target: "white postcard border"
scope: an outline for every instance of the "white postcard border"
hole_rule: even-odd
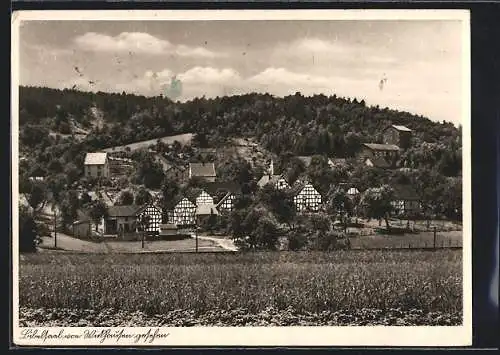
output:
[[[11,20],[12,98],[11,140],[12,148],[12,217],[13,224],[12,253],[13,290],[12,299],[13,342],[17,345],[26,346],[170,346],[451,346],[464,346],[472,344],[472,267],[471,184],[470,115],[470,16],[468,10],[194,10],[99,10],[59,10],[55,11],[28,11],[14,12]],[[96,20],[139,21],[159,20],[306,20],[457,20],[462,22],[463,48],[463,99],[462,103],[463,157],[463,325],[452,327],[386,327],[380,326],[366,327],[227,327],[149,328],[79,328],[75,327],[57,328],[44,327],[32,328],[19,327],[19,275],[18,239],[13,237],[18,235],[18,134],[19,32],[20,22],[30,20],[65,21]],[[85,338],[83,334],[92,330],[112,334],[108,337]],[[146,334],[156,333],[158,337],[148,338]],[[28,337],[35,331],[38,337]],[[121,334],[120,339],[111,335]],[[134,334],[128,338],[122,334]]]

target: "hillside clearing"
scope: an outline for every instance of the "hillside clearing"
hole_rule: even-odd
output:
[[[101,151],[111,153],[125,151],[128,147],[132,151],[146,148],[152,145],[155,145],[158,140],[166,144],[173,144],[176,140],[183,145],[190,144],[193,137],[193,133],[186,133],[182,134],[162,137],[160,138],[141,141],[125,145],[117,146],[104,149]]]

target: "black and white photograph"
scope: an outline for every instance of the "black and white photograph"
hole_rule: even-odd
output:
[[[12,14],[12,219],[14,343],[21,345],[467,345],[471,343],[470,83],[469,13],[461,10],[390,10],[108,11],[32,11]]]

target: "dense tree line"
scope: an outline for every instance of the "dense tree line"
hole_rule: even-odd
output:
[[[459,152],[460,131],[450,123],[435,123],[424,117],[385,108],[369,107],[363,102],[335,96],[316,95],[307,98],[298,93],[282,98],[274,97],[268,94],[250,94],[209,99],[197,98],[185,103],[174,102],[164,97],[148,97],[126,94],[96,93],[28,87],[20,87],[20,125],[35,127],[39,124],[49,122],[49,126],[60,132],[62,124],[67,134],[68,116],[91,131],[86,141],[96,149],[174,134],[189,132],[199,133],[197,138],[200,146],[216,145],[228,137],[240,136],[255,137],[268,149],[278,154],[288,151],[301,155],[318,154],[341,157],[354,156],[362,142],[380,142],[382,129],[392,123],[403,124],[414,130],[416,148],[423,143],[440,144],[447,149]],[[33,135],[27,132],[21,141],[27,144],[33,144]],[[101,114],[102,125],[92,124],[96,119],[95,109]]]

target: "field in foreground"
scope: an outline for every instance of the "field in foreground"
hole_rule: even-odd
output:
[[[20,326],[228,326],[273,325],[457,325],[462,323],[462,282],[461,251],[451,250],[431,251],[349,251],[325,253],[185,254],[140,255],[101,255],[55,254],[23,255],[20,264]]]

